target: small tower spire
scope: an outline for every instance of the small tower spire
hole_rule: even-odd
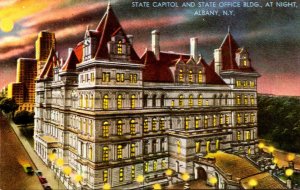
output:
[[[107,8],[110,9],[111,7],[111,2],[112,1],[108,0],[108,4]]]
[[[228,33],[230,33],[230,25],[228,25]]]

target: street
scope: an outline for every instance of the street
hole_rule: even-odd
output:
[[[25,150],[21,143],[7,122],[0,113],[0,189],[5,190],[26,190],[24,189],[33,190],[39,190],[43,189],[36,175],[30,175],[26,174],[21,165],[28,163],[35,169],[33,164],[29,156]]]

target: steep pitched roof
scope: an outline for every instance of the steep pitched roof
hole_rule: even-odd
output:
[[[235,59],[236,53],[241,51],[237,43],[230,32],[228,32],[221,45],[220,48],[222,51],[222,70],[234,70],[248,72],[255,72],[255,71],[252,67],[244,68],[240,68],[237,64]]]
[[[216,73],[215,73],[214,69],[211,69],[210,67],[202,57],[201,57],[198,62],[199,63],[196,63],[201,65],[205,68],[205,72],[206,82],[208,84],[226,84],[220,76]]]
[[[54,77],[53,76],[53,68],[58,66],[58,59],[56,55],[55,50],[52,48],[50,52],[47,60],[39,77],[41,79],[45,79]]]
[[[129,44],[129,40],[127,37],[114,12],[110,5],[109,4],[107,10],[102,19],[95,30],[92,35],[97,36],[99,36],[99,41],[97,50],[95,56],[95,58],[101,58],[108,59],[109,57],[107,44],[110,40],[111,42],[111,37],[118,31],[119,31],[124,34],[126,40]],[[140,60],[132,45],[130,45],[131,53],[130,57],[131,61],[140,62]]]
[[[75,54],[77,59],[79,62],[79,63],[82,62],[83,52],[83,41],[79,43],[78,43],[74,49],[75,50],[73,50]]]
[[[76,69],[76,64],[80,63],[79,62],[75,53],[73,49],[72,51],[68,57],[66,61],[62,67],[61,70],[64,71],[75,71]]]

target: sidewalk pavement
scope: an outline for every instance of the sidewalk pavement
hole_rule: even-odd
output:
[[[43,173],[43,176],[46,177],[47,180],[49,185],[50,185],[53,190],[66,190],[65,186],[63,185],[61,181],[56,178],[54,172],[49,168],[47,166],[39,157],[36,153],[33,148],[29,143],[26,138],[21,133],[17,125],[11,120],[9,120],[9,122],[15,133],[23,145],[25,149],[29,155],[36,168]],[[8,120],[7,116],[6,114],[6,117]]]

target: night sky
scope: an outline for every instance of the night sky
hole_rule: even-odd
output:
[[[213,50],[220,46],[230,25],[230,31],[239,45],[249,51],[253,67],[262,75],[258,82],[258,93],[267,93],[279,95],[289,95],[300,96],[300,19],[299,7],[282,8],[276,7],[264,7],[267,1],[260,1],[262,7],[254,8],[193,8],[185,8],[181,7],[175,8],[136,8],[132,7],[133,0],[110,0],[113,8],[127,34],[134,34],[134,47],[140,56],[146,48],[150,48],[151,30],[158,29],[161,33],[161,50],[189,53],[189,37],[199,37],[199,51],[208,63],[213,58]],[[7,17],[15,23],[13,30],[9,32],[0,31],[0,89],[8,83],[15,80],[16,60],[20,57],[34,57],[34,43],[40,30],[45,30],[55,32],[57,40],[57,49],[62,57],[66,59],[67,48],[75,46],[78,42],[82,41],[86,27],[95,28],[106,10],[107,1],[99,0],[0,0],[0,21]],[[198,10],[217,10],[221,12],[225,10],[234,10],[234,16],[198,16],[193,13]],[[178,4],[182,4],[183,0],[177,0]],[[236,1],[242,4],[248,1]],[[214,0],[217,4],[222,1]],[[296,1],[300,7],[300,0]],[[150,4],[154,1],[148,0]],[[185,0],[190,3],[192,0]],[[194,0],[196,3],[201,1]]]

